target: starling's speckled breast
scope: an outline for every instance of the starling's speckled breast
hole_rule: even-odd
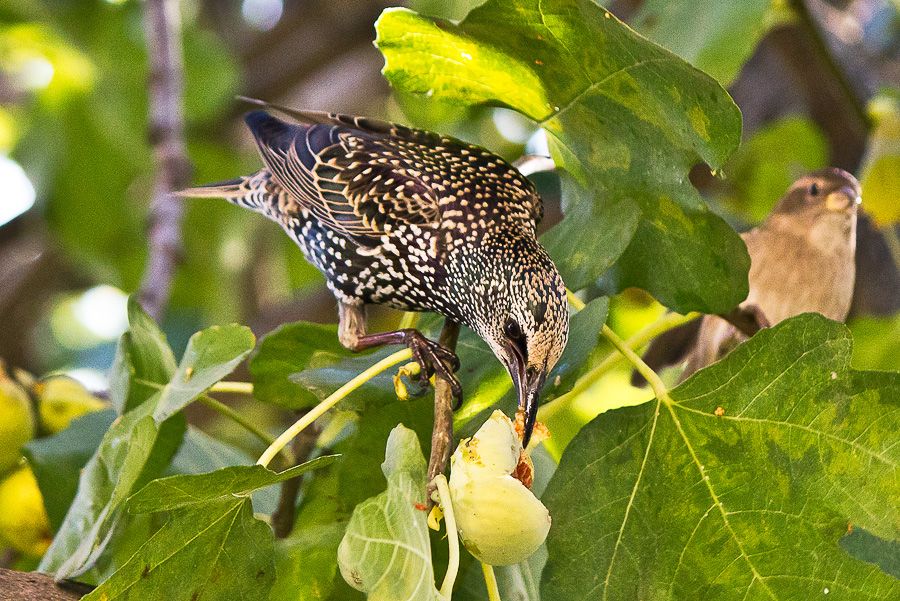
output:
[[[344,116],[302,113],[308,124],[288,124],[263,112],[253,112],[246,119],[258,143],[266,168],[235,183],[241,192],[232,195],[232,201],[265,214],[277,222],[295,239],[308,259],[325,274],[329,286],[343,302],[383,304],[406,310],[429,310],[448,315],[469,326],[479,316],[478,303],[491,302],[492,282],[515,275],[496,272],[507,264],[527,263],[531,255],[538,268],[550,260],[536,242],[534,229],[542,214],[541,202],[531,183],[509,164],[484,149],[448,137],[378,121]],[[502,260],[504,253],[517,254],[517,261]]]

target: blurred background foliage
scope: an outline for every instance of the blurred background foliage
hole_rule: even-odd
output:
[[[112,360],[115,340],[126,327],[126,296],[137,289],[146,261],[148,204],[154,167],[147,132],[147,61],[141,3],[136,0],[0,0],[0,357],[35,374],[66,371],[97,390],[105,388],[104,374]],[[602,3],[635,28],[711,74],[730,90],[744,116],[744,143],[720,175],[698,165],[691,178],[715,208],[740,231],[760,222],[795,176],[828,165],[842,166],[863,179],[865,212],[860,225],[857,294],[850,323],[856,337],[858,368],[900,369],[900,295],[898,223],[900,219],[900,21],[897,0],[666,0],[623,0]],[[392,94],[380,73],[382,58],[372,45],[374,21],[388,2],[366,0],[186,0],[182,2],[186,80],[185,117],[194,182],[210,182],[253,171],[259,165],[249,135],[242,126],[239,94],[303,108],[365,114],[424,126],[478,142],[513,160],[527,148],[540,153],[543,144],[534,124],[504,108],[463,109],[425,99]],[[335,321],[334,303],[316,272],[275,225],[220,201],[187,202],[181,264],[163,325],[177,353],[197,328],[235,321],[249,324],[259,336],[291,320]],[[626,372],[613,370],[592,392],[560,411],[544,412],[558,433],[556,452],[579,426],[609,404],[644,400],[647,394],[628,385]],[[628,290],[612,301],[609,324],[626,337],[659,315],[663,309],[641,291]],[[407,4],[421,13],[458,20],[480,1],[414,0]],[[559,220],[559,180],[554,174],[535,176],[547,203],[544,229]],[[268,413],[256,417],[263,423],[284,417]],[[381,312],[381,321],[397,318],[389,312]]]

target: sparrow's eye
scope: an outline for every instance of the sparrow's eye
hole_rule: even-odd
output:
[[[820,191],[820,189],[817,183],[812,183],[809,187],[809,194],[812,196],[818,196]]]
[[[519,340],[522,336],[522,331],[520,326],[514,319],[510,318],[506,322],[504,326],[504,332],[507,337],[512,340]]]

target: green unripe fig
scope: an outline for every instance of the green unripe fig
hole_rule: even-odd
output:
[[[29,397],[23,388],[0,372],[0,477],[8,472],[17,465],[21,458],[22,447],[34,436],[35,422]]]
[[[92,395],[80,382],[65,376],[53,376],[35,384],[33,389],[38,400],[38,410],[40,422],[44,430],[52,434],[56,433],[67,428],[73,420],[88,413],[101,410],[106,407],[106,403]]]
[[[15,471],[0,482],[0,540],[12,548],[29,557],[41,557],[51,544],[52,536],[49,522],[38,485],[30,468],[26,466]]]

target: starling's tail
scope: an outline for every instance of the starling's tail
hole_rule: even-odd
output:
[[[204,185],[173,192],[177,196],[188,198],[220,198],[230,200],[233,198],[247,193],[247,189],[244,186],[245,178],[238,178]]]
[[[253,175],[182,190],[174,193],[178,196],[188,198],[220,198],[237,205],[254,211],[265,212],[268,205],[270,176],[267,170],[262,170]]]

